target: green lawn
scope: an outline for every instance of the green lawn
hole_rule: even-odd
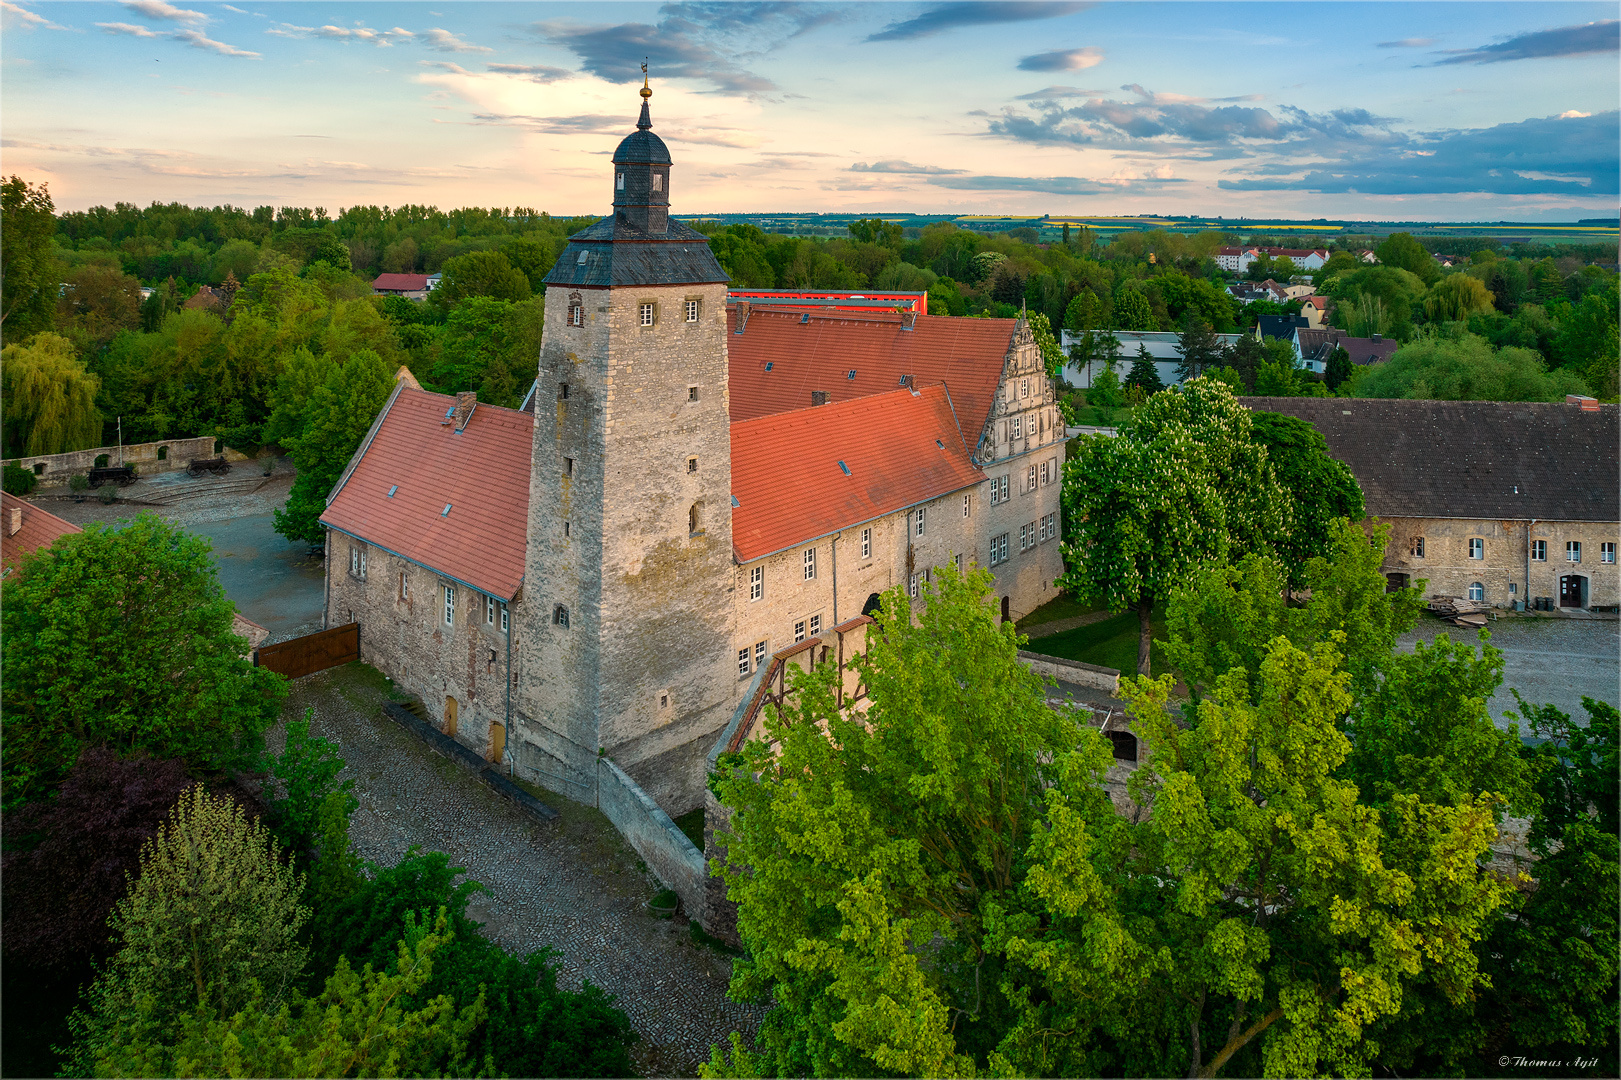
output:
[[[1139,629],[1138,618],[1136,612],[1129,611],[1112,618],[1032,641],[1027,647],[1030,651],[1116,669],[1124,675],[1136,674]],[[1151,665],[1155,676],[1170,670],[1157,641],[1165,637],[1165,628],[1161,617],[1156,615],[1150,626],[1156,642],[1151,652]]]
[[[1073,598],[1068,594],[1064,594],[1031,612],[1017,622],[1017,629],[1022,631],[1051,622],[1080,616],[1103,609],[1103,605],[1090,604]]]
[[[1106,409],[1096,406],[1084,405],[1074,407],[1075,424],[1081,426],[1116,426],[1129,415],[1130,409],[1125,407]]]

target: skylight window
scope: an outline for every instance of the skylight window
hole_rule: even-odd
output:
[[[847,476],[851,475],[851,471],[844,461],[840,460],[838,464],[842,472]]]
[[[939,439],[935,439],[937,447],[943,450],[945,448],[943,442]]]
[[[765,365],[765,371],[770,372],[774,366],[774,362],[768,361]]]
[[[452,508],[452,503],[447,503],[441,513],[441,517],[447,517]]]
[[[394,497],[398,490],[399,485],[392,485],[387,493],[387,497],[391,498]]]
[[[849,369],[847,375],[847,379],[852,380],[856,377],[856,369]]]
[[[590,254],[589,250],[582,250],[579,254],[577,260],[577,265],[584,265],[588,261]]]

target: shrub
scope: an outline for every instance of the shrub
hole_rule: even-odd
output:
[[[89,478],[84,474],[75,474],[70,478],[69,485],[70,489],[75,492],[82,492],[89,489]]]
[[[32,470],[23,467],[16,461],[6,463],[3,472],[3,484],[0,485],[6,493],[16,496],[26,496],[32,492],[36,484],[36,478]]]

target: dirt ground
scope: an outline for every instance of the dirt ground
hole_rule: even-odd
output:
[[[542,791],[541,797],[562,814],[555,825],[539,826],[473,777],[380,714],[390,684],[375,669],[356,663],[295,681],[283,717],[314,709],[313,732],[338,743],[361,804],[353,819],[352,836],[360,855],[381,865],[394,865],[412,846],[443,852],[489,890],[475,897],[468,910],[492,939],[519,955],[546,946],[556,951],[560,986],[577,990],[585,979],[615,995],[642,1039],[631,1051],[638,1070],[644,1076],[691,1076],[714,1044],[723,1044],[734,1029],[752,1039],[762,1011],[727,1000],[732,958],[716,949],[695,942],[684,919],[658,920],[642,907],[659,886],[601,812]],[[275,749],[285,733],[279,725],[269,740]]]

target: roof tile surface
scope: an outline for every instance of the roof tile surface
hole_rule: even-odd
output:
[[[534,418],[529,414],[485,404],[477,405],[460,432],[444,421],[456,398],[403,386],[368,447],[321,517],[322,523],[364,539],[482,591],[509,600],[516,594],[524,572]]]
[[[61,535],[82,532],[81,528],[9,493],[0,493],[0,557],[0,561],[7,570],[14,570],[18,567],[22,554],[50,545]],[[20,526],[14,536],[11,531],[12,514],[20,510]]]
[[[372,284],[372,289],[380,291],[388,290],[409,291],[427,290],[428,274],[383,273]]]
[[[969,461],[969,451],[953,415],[952,398],[944,385],[934,384],[831,404],[731,423],[732,489],[738,504],[732,511],[733,544],[738,562],[746,562],[977,483],[982,477]]]

